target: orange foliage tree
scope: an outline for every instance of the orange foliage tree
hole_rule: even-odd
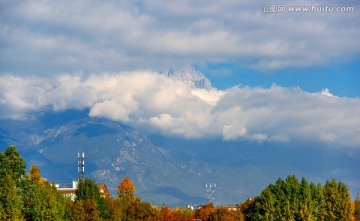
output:
[[[134,200],[135,188],[135,184],[132,183],[129,177],[125,177],[121,182],[119,186],[117,187],[118,191],[117,190],[118,196],[118,198],[128,202],[130,202]]]

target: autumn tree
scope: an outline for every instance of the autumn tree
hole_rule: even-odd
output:
[[[359,193],[358,193],[355,199],[354,204],[354,217],[356,221],[360,221],[360,197]]]
[[[135,197],[135,199],[131,204],[130,214],[129,212],[128,215],[128,220],[141,220],[148,221],[157,220],[158,216],[158,212],[156,208],[151,205],[150,203],[146,202],[142,202],[140,197]]]
[[[324,207],[325,215],[325,219],[328,220],[353,220],[351,204],[351,200],[350,193],[347,187],[344,183],[340,182],[336,182],[336,180],[334,179],[330,181],[327,181],[324,187],[325,209]]]
[[[113,198],[107,197],[109,198],[105,198],[105,200],[108,206],[109,210],[109,217],[106,219],[113,221],[121,221],[122,219],[122,212],[121,210],[119,201]]]
[[[125,220],[131,220],[134,215],[134,207],[133,209],[132,204],[134,201],[135,195],[134,197],[135,191],[135,184],[132,183],[130,178],[129,177],[125,177],[120,183],[117,188],[117,191],[118,195],[116,200],[118,201],[118,206],[119,204],[121,212],[124,221]]]
[[[214,220],[218,220],[235,221],[240,221],[242,217],[241,218],[240,211],[235,210],[227,208],[227,207],[222,206],[217,208],[216,207],[214,214]]]
[[[117,188],[118,198],[125,202],[131,202],[134,200],[135,188],[135,184],[132,183],[130,178],[129,177],[125,177],[121,182],[119,186]]]
[[[172,210],[171,214],[170,219],[167,220],[171,221],[185,221],[192,220],[191,218],[191,214],[187,209],[179,208],[174,208],[176,209]]]
[[[37,184],[44,183],[45,181],[45,179],[41,177],[40,169],[35,165],[32,165],[30,169],[29,174],[27,174],[27,176],[31,181],[33,183]]]
[[[204,205],[203,205],[198,209],[195,212],[194,216],[196,219],[200,219],[204,221],[208,221],[212,220],[215,212],[214,204],[213,203],[209,203]]]
[[[161,221],[166,221],[170,220],[172,211],[171,208],[170,208],[164,204],[163,204],[160,209],[159,212],[159,217]]]

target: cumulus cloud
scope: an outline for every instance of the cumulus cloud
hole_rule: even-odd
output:
[[[299,140],[308,140],[337,146],[358,147],[360,143],[360,118],[359,114],[360,106],[360,99],[329,96],[330,92],[326,89],[318,93],[309,93],[297,88],[287,88],[275,85],[269,88],[234,87],[224,90],[211,89],[209,90],[193,88],[183,82],[172,79],[158,73],[147,71],[133,71],[114,74],[80,75],[62,75],[50,78],[29,76],[30,77],[16,77],[9,75],[0,76],[0,109],[2,118],[23,118],[29,112],[53,109],[57,111],[72,109],[89,109],[90,117],[102,117],[125,123],[138,128],[145,128],[155,133],[160,133],[181,136],[189,138],[220,137],[226,140],[242,139],[257,142],[271,141],[282,142],[289,142]]]
[[[360,50],[360,32],[357,22],[360,16],[357,4],[346,5],[342,2],[316,1],[287,1],[285,6],[309,6],[313,5],[348,6],[356,7],[353,13],[265,13],[261,11],[263,5],[271,2],[226,0],[222,1],[168,1],[160,0],[138,1],[87,1],[75,2],[66,0],[64,1],[25,1],[21,2],[5,1],[0,2],[0,32],[1,46],[0,73],[9,72],[21,74],[41,74],[83,71],[87,73],[109,72],[149,68],[159,70],[175,64],[191,63],[196,64],[202,63],[238,61],[242,65],[263,70],[279,69],[288,67],[324,64],[334,59],[351,59],[357,56]]]

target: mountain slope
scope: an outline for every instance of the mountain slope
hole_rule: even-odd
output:
[[[200,204],[206,201],[206,183],[216,183],[215,199],[218,204],[234,204],[256,195],[268,184],[275,181],[279,177],[285,177],[289,174],[294,174],[299,177],[304,176],[310,181],[322,182],[326,179],[336,178],[350,184],[350,189],[354,194],[359,191],[358,184],[360,179],[355,175],[359,173],[358,160],[339,150],[331,150],[318,147],[290,147],[280,144],[276,145],[268,143],[249,143],[240,141],[204,140],[190,140],[177,137],[168,137],[156,135],[148,135],[125,125],[101,118],[91,118],[87,116],[86,111],[68,111],[70,112],[49,113],[27,121],[1,120],[0,141],[2,145],[16,144],[28,163],[28,167],[34,163],[40,166],[43,176],[58,183],[68,183],[72,180],[77,179],[77,152],[85,152],[85,175],[106,184],[112,193],[116,195],[116,187],[125,176],[129,176],[136,185],[136,194],[145,200],[158,205],[163,203],[172,206],[191,204]],[[58,117],[64,121],[57,121]]]

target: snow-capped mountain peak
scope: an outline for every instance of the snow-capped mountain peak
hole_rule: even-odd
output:
[[[181,68],[177,68],[171,67],[168,72],[167,76],[174,79],[182,81],[194,88],[201,88],[209,90],[213,87],[212,86],[210,80],[205,77],[205,75],[200,72],[196,70],[191,66],[187,65]]]

